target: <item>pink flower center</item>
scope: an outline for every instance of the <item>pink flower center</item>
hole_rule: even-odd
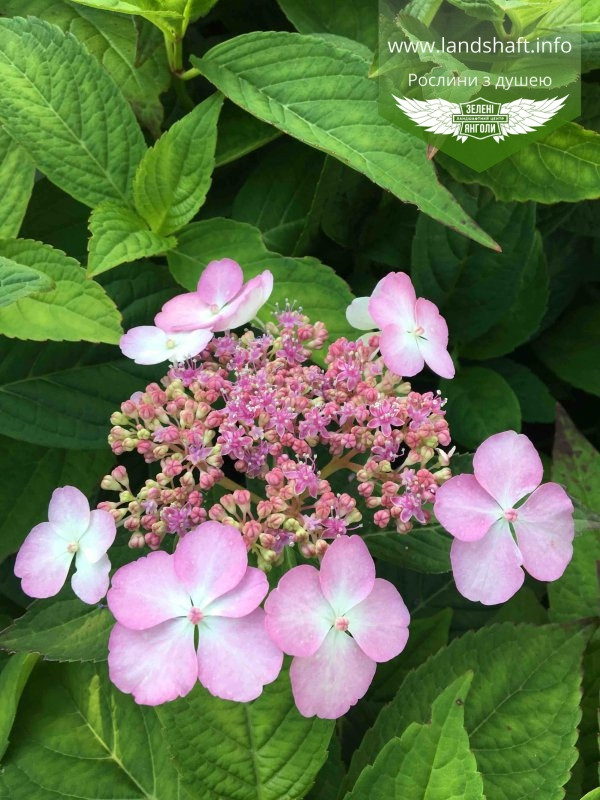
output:
[[[425,332],[424,328],[421,326],[416,326],[413,332],[415,336],[423,336]]]
[[[67,547],[67,551],[72,554],[74,554],[78,552],[79,548],[79,544],[76,542],[70,542]]]
[[[347,618],[343,617],[337,617],[334,624],[335,629],[339,631],[346,631],[349,626],[349,622]]]
[[[515,521],[518,517],[518,512],[517,510],[513,508],[514,509],[509,509],[505,511],[504,511],[503,515],[506,520],[511,523]]]
[[[166,342],[166,346],[168,349],[172,349],[176,346],[176,342],[173,339],[169,338]]]
[[[220,309],[218,305],[216,304],[211,304],[210,307],[210,311],[212,315],[216,315],[219,311]]]
[[[189,611],[187,616],[190,621],[195,625],[200,623],[203,619],[203,614],[201,610],[196,607],[192,607]]]

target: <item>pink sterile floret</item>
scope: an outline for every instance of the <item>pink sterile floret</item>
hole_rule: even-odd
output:
[[[426,364],[436,373],[444,378],[452,378],[455,373],[453,362],[447,350],[448,338],[448,328],[436,305],[427,299],[418,298],[410,278],[405,272],[389,273],[376,286],[371,297],[356,298],[346,311],[349,324],[358,329],[367,331],[377,329],[381,331],[379,345],[385,365],[397,374],[408,377],[418,374]]]
[[[109,581],[110,562],[106,552],[115,539],[116,528],[113,516],[105,510],[90,510],[87,499],[80,490],[70,485],[54,490],[48,509],[48,521],[37,525],[31,530],[20,548],[15,565],[15,574],[22,579],[22,590],[31,597],[44,598],[57,594],[65,583],[72,561],[75,557],[76,570],[71,579],[72,590],[86,603],[95,604],[107,593]]]
[[[273,286],[273,277],[271,272],[266,270],[244,284],[242,268],[232,259],[223,259],[209,263],[202,273],[196,291],[177,296],[165,304],[155,319],[155,323],[164,330],[177,331],[190,331],[205,327],[215,332],[236,328],[250,322],[271,294]]]
[[[295,567],[283,576],[276,590],[271,593],[265,605],[267,630],[274,641],[284,652],[294,656],[290,670],[291,684],[296,705],[303,715],[336,718],[341,716],[365,694],[374,676],[377,662],[388,661],[402,651],[408,639],[409,614],[400,595],[394,586],[386,580],[376,578],[374,562],[363,540],[355,535],[341,537],[333,542],[323,557],[320,571],[308,564]]]
[[[264,572],[248,566],[246,546],[235,527],[207,521],[180,540],[173,555],[158,550],[119,569],[114,575],[108,597],[108,604],[117,621],[110,635],[108,664],[110,678],[119,689],[132,694],[139,704],[157,705],[188,694],[198,679],[213,695],[229,700],[251,701],[260,695],[264,685],[275,680],[281,669],[282,653],[267,635],[264,624],[264,611],[258,607],[268,591],[268,583]]]
[[[456,475],[438,489],[434,510],[438,520],[455,538],[451,550],[451,562],[457,589],[468,599],[490,605],[504,602],[516,593],[524,582],[524,570],[540,581],[554,581],[562,575],[572,556],[572,541],[574,536],[573,505],[564,489],[555,482],[540,485],[544,470],[539,456],[528,437],[512,431],[507,431],[490,437],[476,450],[473,461],[474,475]]]

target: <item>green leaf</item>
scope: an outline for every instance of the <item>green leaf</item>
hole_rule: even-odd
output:
[[[551,423],[555,420],[555,408],[556,402],[546,385],[534,372],[522,364],[510,359],[498,359],[488,362],[486,366],[492,368],[505,379],[517,397],[520,406],[522,419],[527,422]]]
[[[35,166],[26,153],[4,130],[0,128],[0,196],[2,200],[0,207],[0,238],[8,238],[17,236],[24,217],[34,184]]]
[[[332,340],[343,335],[354,335],[345,318],[345,310],[352,299],[348,286],[332,269],[311,258],[288,258],[267,250],[259,230],[247,224],[227,219],[216,218],[190,224],[179,234],[177,247],[168,254],[169,266],[176,280],[187,289],[195,290],[201,272],[209,261],[228,257],[237,261],[242,266],[246,280],[268,268],[274,275],[274,290],[269,301],[258,314],[265,321],[272,319],[272,312],[277,303],[282,308],[287,300],[297,302],[312,321],[320,320],[326,324]]]
[[[285,669],[275,682],[265,687],[261,696],[250,704],[235,703],[215,698],[199,685],[187,696],[157,708],[159,718],[165,728],[170,749],[184,786],[196,797],[209,797],[221,800],[278,800],[285,797],[300,798],[308,791],[327,756],[327,747],[334,728],[333,721],[302,717],[295,707],[291,692],[288,673]]]
[[[215,167],[223,166],[240,158],[281,136],[280,130],[261,121],[229,101],[225,101],[218,121],[218,134],[215,157]]]
[[[366,766],[358,778],[352,791],[346,795],[346,800],[362,800],[367,797],[376,800],[404,800],[409,797],[421,800],[484,800],[482,779],[477,769],[475,758],[469,747],[469,738],[464,727],[464,706],[473,677],[473,672],[468,672],[448,686],[433,702],[431,712],[431,721],[425,724],[413,723],[406,728],[400,737],[394,737],[381,749],[372,766]]]
[[[160,0],[71,0],[76,4],[90,7],[96,9],[131,15],[139,15],[151,22],[171,37],[178,36],[183,36],[184,17],[182,11],[187,2],[184,0],[180,3],[164,3]]]
[[[83,450],[105,447],[110,425],[109,418],[122,401],[157,377],[156,368],[143,368],[124,358],[117,348],[92,346],[85,343],[71,344],[16,342],[0,337],[0,432],[12,438],[27,441],[35,445]],[[146,263],[141,271],[138,265],[122,267],[110,273],[105,283],[107,290],[123,310],[126,329],[135,325],[147,324],[165,302],[178,293],[166,269]]]
[[[366,532],[363,537],[372,555],[381,560],[420,572],[429,573],[438,573],[449,572],[451,568],[449,558],[451,538],[440,525],[430,525],[423,527],[419,527],[409,533],[401,534],[394,531],[385,531],[379,530]]]
[[[154,709],[139,706],[129,697],[122,694],[111,685],[103,666],[73,664],[69,665],[39,665],[28,684],[13,731],[2,778],[13,800],[32,800],[38,798],[60,797],[66,800],[97,800],[102,797],[117,800],[151,800],[183,800],[188,797],[180,791],[179,780],[167,753],[167,745]]]
[[[101,451],[68,451],[45,448],[0,436],[0,444],[5,462],[13,465],[6,472],[0,485],[0,503],[4,510],[0,523],[0,561],[7,555],[17,550],[31,527],[47,519],[47,508],[51,493],[57,486],[74,485],[87,495],[91,494],[97,487],[101,479],[111,468],[114,458],[108,449]]]
[[[467,189],[457,186],[458,195],[467,211],[501,243],[502,254],[491,252],[423,216],[419,217],[413,242],[412,275],[418,294],[428,298],[439,306],[446,318],[453,338],[462,341],[470,341],[480,336],[501,320],[516,300],[524,265],[533,248],[535,231],[535,208],[533,204],[525,205],[496,203],[485,189],[475,188]]]
[[[441,391],[448,399],[446,411],[452,437],[468,448],[475,449],[485,439],[495,433],[507,430],[521,431],[521,415],[518,399],[508,383],[495,371],[481,367],[462,367],[453,380],[445,380],[441,382]]]
[[[0,307],[11,305],[21,298],[37,293],[42,293],[54,288],[54,283],[48,276],[41,272],[0,256]]]
[[[70,587],[66,587],[63,593],[57,597],[33,602],[26,613],[0,634],[0,648],[17,653],[37,653],[52,661],[101,661],[107,659],[108,647],[108,636],[114,624],[114,619],[107,609],[87,605],[73,596]]]
[[[600,395],[600,362],[598,355],[600,344],[600,303],[578,305],[560,319],[555,325],[535,341],[533,346],[538,357],[555,373],[562,379],[576,387],[593,394]]]
[[[38,660],[38,656],[34,654],[24,653],[15,655],[7,661],[0,672],[0,762],[3,757],[9,744],[9,738],[21,695],[33,668]]]
[[[287,139],[271,147],[250,174],[236,196],[233,207],[233,215],[235,219],[254,225],[262,231],[266,247],[276,251],[293,255],[303,253],[317,231],[324,202],[323,183],[330,183],[322,180],[325,159],[323,155],[293,140]],[[285,164],[285,170],[281,170],[281,164]]]
[[[563,201],[573,202],[600,197],[600,134],[585,129],[574,123],[568,123],[553,131],[543,138],[534,142],[519,150],[510,157],[482,172],[477,172],[453,159],[443,156],[439,159],[455,178],[464,182],[482,184],[491,188],[498,200],[509,201],[535,201],[548,204]]]
[[[135,175],[133,190],[134,199],[137,210],[156,234],[166,235],[177,231],[193,218],[203,203],[211,183],[217,135],[217,122],[223,99],[218,93],[206,100],[172,126],[144,156]]]
[[[594,616],[600,616],[600,608],[598,576],[598,564],[600,560],[600,527],[575,538],[573,558],[562,577],[548,586],[551,618],[556,621],[562,621]],[[565,487],[571,496],[593,510],[600,508],[600,454],[577,429],[562,407],[558,405],[556,417],[556,432],[553,452],[552,479]]]
[[[114,83],[95,58],[73,36],[65,35],[59,28],[31,17],[0,20],[0,120],[9,134],[28,151],[37,166],[51,180],[78,200],[92,207],[106,200],[128,203],[128,194],[135,169],[145,150],[142,134],[131,109]]]
[[[176,246],[176,238],[160,236],[149,230],[145,222],[133,210],[111,203],[103,203],[92,211],[89,222],[91,237],[88,244],[89,254],[87,274],[91,277],[107,271],[121,264],[164,253]]]
[[[449,0],[450,3],[463,11],[467,14],[478,19],[500,22],[504,19],[504,13],[501,7],[493,0]]]
[[[256,32],[232,39],[216,46],[201,59],[192,58],[192,62],[228,97],[250,113],[308,144],[326,152],[364,174],[374,182],[403,200],[414,203],[426,213],[489,247],[495,248],[495,242],[467,217],[451,195],[438,183],[433,166],[420,142],[378,115],[377,86],[367,78],[369,62],[355,51],[315,36],[304,36],[282,32]]]
[[[524,266],[518,278],[517,296],[500,320],[482,336],[461,348],[461,355],[473,359],[486,359],[505,355],[533,337],[538,330],[546,312],[549,294],[549,282],[546,262],[541,238],[538,233],[528,256],[524,256]]]
[[[342,759],[341,749],[339,737],[334,735],[331,740],[328,757],[324,765],[319,772],[314,785],[307,796],[307,800],[329,800],[336,797],[339,787],[345,776],[345,765]]]
[[[299,33],[306,34],[317,33],[325,33],[339,35],[364,44],[372,50],[376,48],[378,37],[378,0],[347,0],[343,4],[336,0],[322,0],[318,4],[308,0],[278,0],[280,7]]]
[[[169,88],[171,77],[168,67],[163,39],[158,30],[148,22],[138,18],[137,38],[131,18],[98,10],[63,0],[9,0],[3,3],[3,13],[8,16],[34,16],[56,25],[66,32],[73,34],[100,63],[116,84],[142,124],[149,128],[153,135],[158,136],[163,117],[163,108],[159,98],[160,94]],[[141,64],[137,57],[136,41],[141,35],[146,41],[145,56]]]
[[[20,299],[8,307],[0,308],[0,333],[10,337],[36,340],[81,341],[117,343],[122,332],[119,312],[114,303],[99,284],[86,278],[85,272],[77,262],[49,246],[29,240],[0,240],[0,256],[41,272],[54,284],[54,288]]]
[[[366,764],[371,763],[389,740],[412,723],[424,724],[428,721],[433,701],[447,684],[471,669],[474,673],[473,683],[465,706],[465,726],[483,781],[486,800],[512,800],[517,797],[550,800],[562,800],[562,787],[577,756],[575,748],[580,711],[580,666],[585,640],[582,632],[557,626],[536,626],[505,623],[482,628],[458,638],[407,676],[393,701],[385,707],[353,756],[345,789],[350,788]]]

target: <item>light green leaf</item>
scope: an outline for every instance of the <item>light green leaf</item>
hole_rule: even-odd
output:
[[[481,367],[462,367],[453,380],[442,380],[441,385],[442,394],[448,398],[446,411],[452,438],[468,448],[475,449],[484,440],[493,434],[508,430],[521,431],[521,415],[518,399],[508,383],[495,371]]]
[[[313,322],[319,320],[325,323],[330,333],[331,340],[343,335],[353,336],[354,332],[349,326],[345,318],[345,310],[353,298],[346,283],[329,267],[312,258],[288,258],[270,251],[266,248],[259,230],[247,224],[222,218],[216,218],[190,224],[179,234],[177,247],[168,254],[169,266],[176,280],[187,289],[194,290],[203,269],[210,261],[227,257],[238,261],[242,267],[246,280],[268,268],[274,275],[274,290],[268,302],[257,315],[265,321],[271,320],[275,306],[284,307],[286,300],[297,302]]]
[[[167,753],[167,745],[154,709],[136,705],[131,697],[123,695],[110,684],[104,666],[73,664],[69,665],[40,665],[28,683],[13,731],[2,777],[12,800],[32,800],[36,798],[64,798],[68,800],[97,800],[102,797],[117,800],[183,800],[188,796],[180,791],[179,780]]]
[[[87,274],[91,277],[107,271],[121,264],[167,252],[176,245],[176,238],[160,236],[148,229],[145,222],[132,210],[112,203],[104,203],[94,209],[90,217],[89,225],[92,236],[88,243],[89,255]]]
[[[93,56],[72,36],[66,35],[58,28],[35,18],[0,19],[0,119],[9,134],[28,151],[39,169],[58,186],[82,202],[92,207],[108,199],[128,204],[128,194],[135,169],[145,150],[142,134],[131,109],[112,80]]]
[[[101,10],[130,15],[138,15],[148,20],[171,37],[183,34],[184,18],[181,7],[186,5],[186,0],[182,0],[183,3],[166,5],[159,0],[72,0],[74,3]]]
[[[573,559],[560,579],[548,585],[551,618],[557,622],[600,615],[598,564],[600,560],[600,527],[575,537]],[[558,405],[556,417],[556,429],[553,453],[552,479],[565,487],[571,496],[591,509],[600,509],[600,454],[577,429],[562,407]]]
[[[30,198],[34,182],[35,166],[27,154],[4,130],[0,128],[0,196],[2,200],[0,207],[0,238],[8,238],[17,236]]]
[[[468,670],[474,671],[473,683],[465,706],[465,726],[483,781],[486,800],[513,800],[517,797],[550,800],[561,800],[570,769],[576,758],[577,725],[580,719],[580,667],[585,638],[579,630],[557,626],[516,625],[506,623],[485,627],[455,640],[407,676],[393,701],[385,707],[353,756],[345,789],[350,789],[366,764],[371,763],[389,740],[412,723],[424,724],[428,721],[432,703],[444,687]]]
[[[431,722],[425,724],[413,723],[406,728],[400,737],[394,737],[382,748],[372,766],[366,766],[358,778],[352,791],[346,795],[346,800],[363,800],[368,797],[374,800],[405,800],[410,797],[419,800],[484,800],[482,779],[477,769],[475,758],[469,747],[469,738],[464,727],[464,707],[473,677],[472,671],[454,681],[433,701]]]
[[[15,655],[6,662],[0,672],[0,762],[9,744],[9,738],[21,695],[33,668],[37,662],[39,657],[34,654],[24,653]]]
[[[534,245],[535,227],[535,205],[502,204],[495,202],[489,192],[478,187],[467,188],[454,185],[453,187],[465,208],[485,229],[489,230],[502,247],[502,253],[491,252],[449,230],[445,227],[423,216],[418,218],[412,253],[412,276],[418,294],[431,300],[437,304],[446,318],[453,339],[464,342],[477,338],[501,321],[516,299],[525,263]]]
[[[600,395],[600,360],[597,355],[600,350],[600,303],[578,305],[561,318],[556,324],[534,342],[534,349],[539,358],[555,373],[563,380],[583,390],[596,395]]]
[[[504,19],[504,11],[495,0],[449,0],[450,3],[463,11],[467,14],[478,19],[500,22]]]
[[[11,652],[22,653],[37,653],[52,661],[101,661],[107,659],[108,647],[108,636],[114,624],[114,619],[108,609],[87,605],[73,596],[69,585],[58,597],[33,602],[26,613],[0,634],[0,648]]]
[[[217,142],[215,157],[215,166],[220,167],[232,162],[250,153],[281,136],[281,132],[276,128],[263,122],[229,101],[225,101],[219,117]]]
[[[202,59],[192,58],[192,62],[228,97],[250,113],[308,144],[324,151],[364,174],[374,182],[403,200],[416,204],[422,211],[489,247],[496,247],[495,242],[467,217],[451,195],[438,183],[432,162],[427,159],[426,150],[419,141],[379,116],[376,85],[367,77],[369,62],[355,51],[315,36],[304,36],[282,32],[256,32],[226,41],[209,51]]]
[[[324,185],[330,183],[324,176],[324,156],[294,140],[287,139],[271,147],[250,174],[235,198],[233,209],[233,218],[254,225],[262,231],[266,246],[275,251],[292,255],[305,253],[307,245],[317,232],[324,201]],[[281,170],[281,164],[285,164],[285,170]]]
[[[567,31],[572,30],[583,33],[600,33],[600,2],[596,0],[568,0],[555,6],[544,16],[536,28],[540,33],[545,32]]]
[[[442,3],[442,0],[410,0],[405,9],[404,8],[404,13],[413,17],[414,17],[427,26],[431,25]]]
[[[86,278],[84,270],[71,258],[47,245],[29,240],[0,240],[0,256],[41,272],[54,284],[54,288],[28,297],[21,298],[11,305],[0,309],[0,333],[13,338],[40,340],[105,342],[117,343],[121,335],[120,314],[114,303],[99,284]]]
[[[406,534],[400,534],[395,531],[374,530],[364,533],[363,537],[372,555],[381,560],[420,572],[429,573],[438,573],[449,572],[451,568],[449,558],[450,547],[452,539],[441,526],[435,524],[422,527],[418,527]]]
[[[185,697],[159,707],[157,711],[183,784],[195,798],[208,797],[220,800],[275,800],[304,797],[327,756],[327,747],[334,728],[333,721],[302,717],[295,707],[291,692],[288,673],[285,669],[275,682],[266,686],[259,699],[246,704],[224,701],[214,697],[199,685]]]
[[[305,34],[320,33],[335,34],[364,44],[372,50],[376,48],[378,36],[378,0],[347,0],[341,4],[338,0],[322,0],[318,3],[308,0],[278,0],[280,7],[299,33]]]
[[[29,444],[0,436],[0,444],[5,462],[12,464],[11,469],[6,471],[0,486],[0,504],[4,510],[0,522],[0,561],[19,548],[26,535],[33,526],[47,519],[48,503],[52,492],[57,486],[74,485],[87,495],[96,490],[102,477],[109,471],[114,462],[114,457],[108,449],[100,451],[70,451],[43,448],[37,444]]]
[[[144,156],[136,173],[133,186],[133,196],[138,213],[143,217],[154,232],[160,235],[166,235],[177,231],[193,218],[203,203],[211,183],[217,135],[217,122],[223,99],[218,93],[206,100],[172,126]]]
[[[157,378],[156,368],[144,368],[123,357],[117,348],[92,346],[86,343],[69,344],[57,343],[17,342],[0,337],[0,432],[9,437],[30,442],[34,445],[82,450],[101,448],[107,453],[106,441],[110,426],[109,418],[123,400]],[[126,330],[135,325],[148,324],[164,303],[176,294],[177,290],[168,272],[162,267],[147,263],[121,267],[109,273],[104,281],[107,290],[123,311]]]
[[[521,254],[524,265],[518,277],[517,294],[511,306],[507,308],[500,320],[480,337],[461,348],[461,356],[473,359],[486,359],[501,356],[511,352],[534,336],[541,324],[547,309],[549,293],[549,282],[547,266],[541,237],[538,233],[532,243],[532,247],[528,255]]]
[[[520,406],[522,419],[527,422],[550,423],[554,421],[556,402],[545,383],[531,370],[522,364],[510,359],[497,359],[487,363],[486,366],[492,368],[502,376],[510,386],[517,397]]]
[[[163,39],[158,29],[145,20],[136,17],[138,27],[137,31],[131,18],[91,8],[66,0],[9,0],[3,3],[3,13],[8,16],[34,16],[56,25],[66,32],[72,33],[102,65],[115,82],[139,119],[155,136],[159,136],[163,115],[163,108],[159,98],[160,94],[168,89],[171,77],[168,67]],[[143,35],[147,43],[143,61],[139,63],[136,50],[136,39]]]
[[[11,304],[24,297],[37,293],[42,293],[54,288],[54,283],[48,276],[39,271],[0,256],[0,308]]]
[[[441,155],[440,160],[444,167],[457,179],[463,182],[482,184],[491,188],[498,200],[509,201],[535,201],[548,204],[563,201],[573,202],[600,197],[600,134],[585,129],[574,123],[568,123],[521,149],[508,158],[482,172],[477,172],[455,160]]]

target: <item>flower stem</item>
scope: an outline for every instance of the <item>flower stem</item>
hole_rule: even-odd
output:
[[[320,475],[321,479],[325,479],[337,471],[345,468],[357,471],[362,468],[361,465],[355,464],[350,460],[359,452],[355,449],[350,451],[341,458],[334,458],[321,470]]]

